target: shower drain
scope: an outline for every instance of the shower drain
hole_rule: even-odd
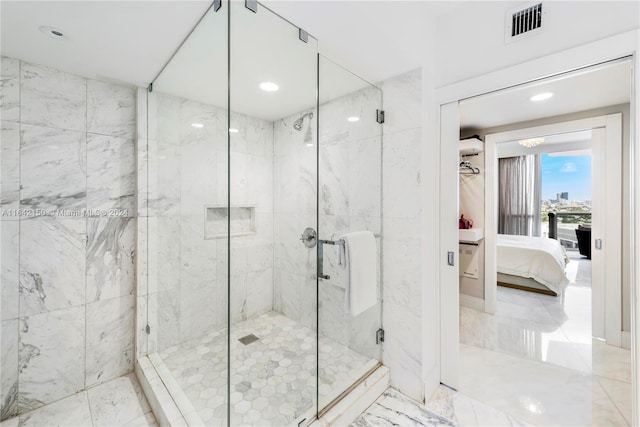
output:
[[[242,344],[247,345],[259,340],[259,338],[253,334],[248,334],[250,335],[247,335],[238,339]]]

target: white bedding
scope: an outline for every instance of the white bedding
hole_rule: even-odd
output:
[[[564,286],[569,282],[565,272],[565,267],[569,260],[564,249],[557,240],[548,238],[498,234],[497,239],[497,269],[498,273],[508,274],[533,279],[559,294]]]

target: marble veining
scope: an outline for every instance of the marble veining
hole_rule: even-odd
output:
[[[136,114],[135,110],[136,106],[135,89],[131,87],[93,80],[87,80],[87,131],[91,133],[114,136],[130,139],[134,138],[136,131]]]
[[[20,122],[60,129],[64,129],[85,132],[87,121],[86,112],[87,104],[86,100],[87,88],[87,83],[86,79],[45,66],[38,65],[21,62],[21,91]]]
[[[457,426],[454,422],[446,418],[428,410],[418,403],[394,389],[389,388],[364,412],[349,426],[354,427],[403,426],[423,426],[427,427],[442,426]]]
[[[84,307],[73,307],[67,309],[49,312],[21,318],[19,330],[20,341],[18,353],[19,357],[19,389],[18,406],[21,413],[44,405],[70,395],[84,388],[84,340],[85,334]]]
[[[88,242],[87,247],[87,270],[86,274],[87,292],[86,301],[91,302],[134,294],[135,273],[134,258],[135,244],[135,222],[133,218],[117,218],[101,217],[87,219]]]
[[[20,316],[24,316],[81,305],[85,303],[85,265],[86,219],[63,219],[37,218],[21,221],[20,229]]]
[[[0,59],[0,105],[2,120],[19,121],[20,115],[20,86],[19,82],[20,70],[20,61],[16,59],[2,56]]]
[[[0,419],[5,419],[18,413],[18,319],[12,319],[10,320],[3,320],[0,324],[0,355],[2,362],[2,373],[0,376]]]
[[[1,221],[0,226],[1,268],[0,272],[1,276],[0,293],[0,308],[1,320],[17,318],[19,314],[18,310],[19,290],[19,221]]]
[[[98,302],[86,305],[86,321],[87,329],[92,333],[87,335],[86,352],[86,386],[89,387],[97,383],[104,382],[117,377],[126,373],[132,371],[135,357],[134,348],[135,297],[131,295]]]
[[[19,184],[20,148],[20,135],[19,124],[15,122],[7,121],[3,119],[1,123],[0,135],[1,161],[2,170],[1,171],[2,184],[11,183]]]
[[[110,136],[91,134],[87,134],[87,208],[91,210],[118,210],[113,215],[133,217],[135,213],[135,149],[133,140]]]
[[[127,427],[157,427],[157,423],[136,379],[135,375],[129,374],[54,402],[10,419],[5,420],[0,423],[1,427],[28,427],[55,426],[114,427],[122,426]]]
[[[232,406],[231,425],[245,424],[267,426],[279,426],[288,424],[314,405],[316,392],[316,336],[315,332],[275,312],[269,312],[233,326],[231,330]],[[217,425],[226,419],[226,329],[221,329],[197,340],[190,341],[162,350],[159,355],[168,371],[207,425]],[[321,359],[319,392],[322,401],[335,397],[377,362],[325,337],[320,337]],[[240,344],[238,338],[254,333],[260,339],[248,345]]]
[[[24,209],[33,209],[54,210],[61,209],[78,211],[86,207],[87,180],[86,175],[86,134],[82,132],[27,125],[21,125],[21,132],[20,207]]]

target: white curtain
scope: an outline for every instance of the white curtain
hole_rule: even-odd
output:
[[[502,234],[536,236],[541,236],[541,160],[539,155],[528,155],[516,157],[499,158],[499,212],[498,231]]]

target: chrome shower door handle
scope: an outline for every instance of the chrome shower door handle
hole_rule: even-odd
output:
[[[323,240],[319,240],[318,250],[317,271],[318,278],[327,280],[331,279],[329,275],[325,275],[323,271],[324,265],[324,259],[323,252],[324,244],[330,244],[334,245],[335,243],[331,241]]]

